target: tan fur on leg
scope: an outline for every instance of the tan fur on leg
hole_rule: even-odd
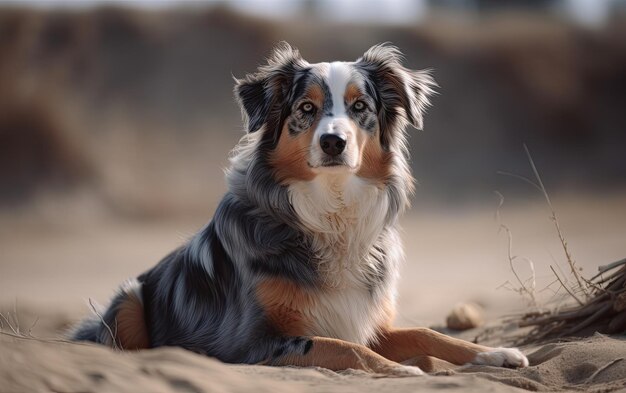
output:
[[[405,329],[389,329],[380,335],[378,343],[371,347],[374,351],[387,358],[398,362],[402,362],[420,355],[432,356],[449,362],[455,364],[460,365],[472,362],[476,357],[478,353],[491,351],[492,348],[471,343],[463,340],[450,337],[427,328],[407,328]]]
[[[401,364],[419,367],[423,371],[427,373],[435,373],[445,371],[453,370],[459,367],[448,362],[434,357],[422,355],[401,362]]]
[[[378,342],[371,348],[376,352],[389,359],[399,362],[403,362],[414,357],[423,355],[432,356],[457,365],[462,365],[467,363],[488,365],[502,367],[528,367],[528,359],[516,348],[492,348],[472,343],[445,335],[426,328],[409,328],[407,329],[387,329],[380,334]]]
[[[389,360],[363,346],[340,340],[321,337],[313,337],[310,345],[310,349],[303,355],[288,355],[282,356],[272,362],[272,365],[290,365],[307,367],[312,366],[322,367],[337,371],[349,369],[357,369],[377,373],[400,376],[408,376],[421,375],[422,371],[419,368],[400,364]]]

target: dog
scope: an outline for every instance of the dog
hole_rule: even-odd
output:
[[[288,43],[280,43],[257,72],[235,80],[234,94],[241,108],[246,133],[234,150],[226,174],[228,188],[211,221],[184,245],[168,255],[153,268],[124,284],[105,311],[83,321],[72,333],[73,340],[85,340],[129,350],[174,345],[230,363],[263,364],[278,366],[316,366],[334,370],[357,369],[394,376],[421,375],[437,358],[456,365],[475,364],[509,367],[527,367],[528,359],[516,348],[492,348],[453,338],[426,328],[392,328],[402,251],[397,221],[408,205],[415,184],[409,169],[406,129],[409,124],[419,130],[436,84],[428,71],[413,71],[403,66],[403,56],[396,47],[386,44],[375,45],[354,62],[308,63]]]

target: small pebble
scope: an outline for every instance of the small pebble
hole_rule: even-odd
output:
[[[455,330],[467,330],[481,326],[484,322],[484,317],[482,307],[474,303],[461,303],[456,305],[447,317],[446,322],[448,328]]]

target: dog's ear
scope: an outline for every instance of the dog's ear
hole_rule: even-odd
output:
[[[272,114],[280,115],[280,113],[272,113],[283,106],[288,97],[297,69],[301,68],[306,62],[301,57],[298,51],[285,42],[281,42],[275,47],[266,64],[260,67],[256,73],[247,75],[244,79],[235,79],[235,85],[234,92],[241,109],[245,127],[247,132],[256,132],[269,122]]]
[[[425,70],[409,70],[402,65],[403,55],[396,47],[386,44],[380,44],[372,47],[360,58],[356,62],[356,66],[366,74],[366,86],[376,100],[381,130],[381,138],[386,146],[389,141],[389,130],[399,126],[405,126],[407,122],[418,129],[423,129],[423,114],[429,103],[429,97],[434,91],[436,84],[429,71]]]

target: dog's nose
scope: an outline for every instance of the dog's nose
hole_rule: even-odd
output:
[[[320,145],[323,151],[327,154],[334,157],[342,153],[346,146],[346,141],[345,137],[335,134],[323,134],[320,138]]]

